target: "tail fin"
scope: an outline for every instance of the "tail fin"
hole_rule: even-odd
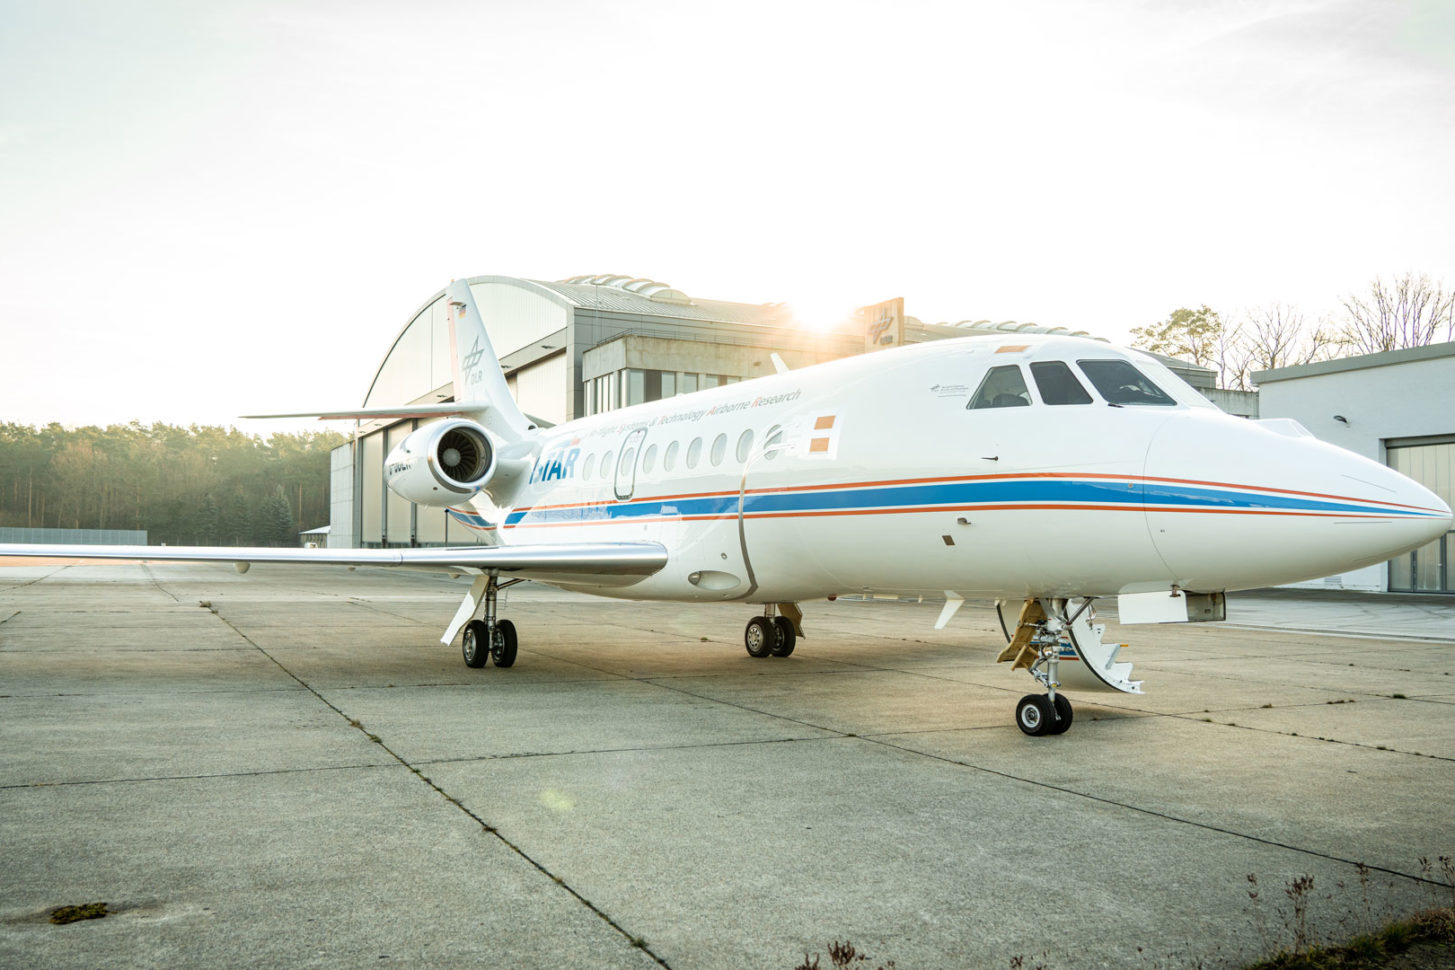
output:
[[[513,399],[467,281],[461,279],[450,283],[445,296],[450,325],[455,400],[473,411],[479,408],[479,419],[486,428],[506,441],[519,441],[532,426]]]

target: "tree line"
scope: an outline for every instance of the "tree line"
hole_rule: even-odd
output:
[[[1207,306],[1178,309],[1158,323],[1130,329],[1135,346],[1187,360],[1218,371],[1220,387],[1249,391],[1253,372],[1455,340],[1455,292],[1423,275],[1409,273],[1388,282],[1376,276],[1365,292],[1346,295],[1335,312],[1312,319],[1294,306],[1277,303],[1224,315]]]
[[[343,434],[327,431],[274,435],[266,439],[228,427],[131,424],[69,428],[53,423],[41,428],[0,422],[0,527],[146,530],[150,544],[295,546],[300,531],[329,524],[329,451],[348,440]]]

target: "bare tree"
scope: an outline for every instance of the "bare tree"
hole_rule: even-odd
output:
[[[1365,295],[1351,294],[1342,301],[1345,317],[1338,336],[1353,353],[1363,354],[1428,345],[1442,336],[1446,341],[1455,338],[1455,291],[1448,291],[1424,274],[1408,273],[1388,284],[1376,276]]]
[[[1274,303],[1247,311],[1245,332],[1251,370],[1268,370],[1305,364],[1334,356],[1338,348],[1338,341],[1326,320],[1310,326],[1301,311],[1290,305]]]
[[[1219,373],[1218,387],[1231,390],[1249,390],[1249,376],[1252,369],[1245,323],[1243,319],[1231,318],[1230,322],[1225,322],[1217,336],[1210,366],[1214,366]]]

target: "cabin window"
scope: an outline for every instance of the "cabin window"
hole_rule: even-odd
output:
[[[1069,366],[1063,361],[1042,361],[1029,364],[1042,402],[1048,405],[1082,405],[1092,403],[1092,398],[1077,379]]]
[[[671,472],[675,467],[680,444],[675,440],[668,444],[664,453],[663,464],[663,468],[665,472]]]
[[[766,433],[764,439],[764,448],[767,460],[775,460],[782,450],[783,438],[783,433],[781,425],[773,425]]]
[[[594,468],[594,464],[596,457],[594,452],[588,455],[583,467],[582,475],[582,479],[586,480],[591,478]]]
[[[741,434],[738,440],[736,448],[736,459],[741,464],[746,464],[751,450],[753,439],[753,433],[751,429],[747,429]]]
[[[613,467],[613,462],[614,452],[608,451],[603,457],[600,470],[603,479],[610,477]]]
[[[1031,402],[1029,392],[1020,368],[1014,364],[990,368],[966,409],[984,409],[1029,406]]]
[[[1124,405],[1175,406],[1176,402],[1127,360],[1110,359],[1106,360],[1078,360],[1077,364],[1103,398],[1111,405]]]
[[[647,448],[642,457],[642,471],[645,473],[650,473],[654,466],[658,447],[654,444]]]
[[[703,444],[701,437],[693,439],[688,448],[686,456],[686,467],[694,470],[700,458]]]

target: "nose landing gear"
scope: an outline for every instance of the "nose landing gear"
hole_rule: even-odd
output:
[[[1013,669],[1026,668],[1029,674],[1047,690],[1045,695],[1029,694],[1021,698],[1016,707],[1016,723],[1022,732],[1031,736],[1055,735],[1064,733],[1072,724],[1074,713],[1070,701],[1060,693],[1059,666],[1062,654],[1062,632],[1077,621],[1090,605],[1088,598],[1074,616],[1048,616],[1039,600],[1027,600],[1023,607],[1014,634],[1009,636],[1010,641],[998,660],[1013,660]]]
[[[1060,644],[1058,636],[1047,643],[1037,643],[1038,655],[1028,672],[1047,689],[1045,695],[1027,694],[1017,704],[1016,717],[1017,725],[1026,735],[1036,736],[1061,734],[1070,728],[1073,718],[1072,705],[1064,694],[1057,693]]]

